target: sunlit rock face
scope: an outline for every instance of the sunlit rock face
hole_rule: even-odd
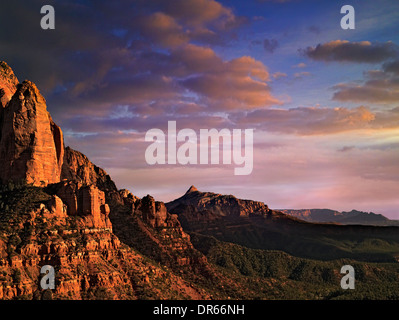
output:
[[[25,81],[17,85],[15,93],[12,96],[11,100],[7,101],[8,97],[12,92],[13,86],[7,86],[13,78],[9,73],[6,78],[3,72],[0,78],[0,84],[3,94],[1,102],[3,107],[0,118],[0,180],[4,183],[11,181],[16,181],[25,180],[28,184],[32,184],[36,186],[45,186],[52,183],[56,183],[60,181],[61,171],[64,155],[63,135],[61,130],[53,121],[47,109],[45,100],[35,85],[35,84],[29,81]]]

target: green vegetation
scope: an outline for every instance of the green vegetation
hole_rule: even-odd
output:
[[[224,219],[201,222],[193,221],[184,223],[183,228],[187,231],[212,236],[221,241],[235,243],[252,249],[273,250],[281,250],[294,256],[325,261],[344,258],[370,262],[395,262],[399,252],[399,227],[383,227],[316,224],[297,221],[286,217],[274,218],[252,217],[253,218]]]
[[[344,259],[324,261],[295,257],[281,251],[251,249],[236,244],[219,241],[213,237],[206,236],[196,233],[191,233],[191,238],[195,247],[206,255],[209,262],[217,266],[218,270],[227,277],[234,279],[243,287],[242,293],[248,292],[244,299],[377,299],[399,299],[399,263],[370,263]],[[340,272],[341,267],[347,264],[351,265],[355,268],[356,290],[345,290],[340,287],[340,281],[343,276]],[[229,293],[234,295],[234,291]]]
[[[44,192],[42,188],[30,186],[23,182],[17,183],[11,182],[6,185],[0,185],[0,233],[12,233],[16,228],[19,229],[19,224],[26,218],[30,211],[34,210],[38,204],[49,201],[50,199],[50,195]],[[23,237],[24,238],[30,235],[31,230],[29,226],[24,226]]]

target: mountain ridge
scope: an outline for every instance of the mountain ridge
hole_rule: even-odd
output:
[[[399,221],[390,219],[381,214],[377,214],[373,212],[366,212],[355,210],[347,211],[340,211],[328,209],[279,209],[279,211],[302,220],[310,222],[323,223],[357,224],[364,225],[387,226],[399,226]]]
[[[184,229],[191,233],[196,233],[208,236],[212,236],[221,241],[231,242],[254,249],[273,250],[281,250],[295,256],[325,260],[340,258],[351,258],[369,261],[396,261],[399,256],[399,229],[395,226],[378,227],[380,226],[343,225],[336,223],[308,222],[279,211],[271,209],[262,202],[247,200],[241,200],[231,195],[223,195],[210,192],[194,191],[190,189],[183,196],[165,204],[169,211],[177,215]]]

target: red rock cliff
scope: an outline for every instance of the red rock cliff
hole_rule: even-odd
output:
[[[0,137],[0,180],[4,183],[10,180],[24,180],[28,183],[37,186],[42,186],[60,181],[61,169],[63,161],[64,153],[63,137],[61,129],[54,123],[46,107],[46,101],[32,82],[26,81],[18,85],[15,93],[5,106],[2,112],[0,127],[1,132]],[[8,87],[3,84],[8,80],[1,74],[0,84],[5,93]],[[12,78],[9,74],[7,78]]]
[[[12,70],[5,62],[1,61],[0,62],[0,109],[4,108],[6,105],[11,99],[15,92],[16,92],[18,83],[19,83],[17,78],[14,74]]]

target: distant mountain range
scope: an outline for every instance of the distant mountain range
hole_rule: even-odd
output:
[[[364,225],[387,226],[399,226],[399,220],[391,220],[386,217],[382,215],[371,212],[365,212],[354,210],[347,212],[341,212],[329,209],[282,209],[278,210],[286,214],[299,219],[310,222],[325,223],[336,223],[348,225],[353,224]]]
[[[183,196],[166,204],[168,211],[178,216],[184,230],[214,237],[219,240],[238,244],[249,248],[267,250],[282,250],[292,255],[307,258],[325,260],[343,258],[349,258],[366,261],[396,261],[399,255],[399,229],[393,226],[347,225],[332,223],[308,222],[283,212],[270,209],[266,204],[256,201],[239,199],[232,195],[225,195],[209,192],[202,192],[192,185]]]

